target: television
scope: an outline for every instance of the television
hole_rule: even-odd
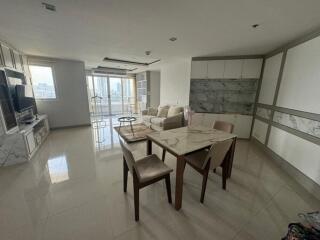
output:
[[[15,93],[13,97],[14,99],[15,110],[18,112],[22,112],[29,109],[33,109],[33,112],[36,113],[36,105],[32,87],[31,85],[16,84],[18,85],[15,85]]]

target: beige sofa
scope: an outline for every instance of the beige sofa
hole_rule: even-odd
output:
[[[172,129],[182,127],[184,126],[184,109],[183,107],[175,106],[171,106],[165,105],[167,106],[160,106],[156,109],[157,108],[151,108],[142,111],[142,120],[145,125],[149,126],[153,129],[159,131]]]

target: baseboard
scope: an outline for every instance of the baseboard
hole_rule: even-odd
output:
[[[55,127],[51,127],[50,130],[58,130],[72,128],[84,127],[88,127],[92,125],[90,123],[88,124],[83,124],[75,125],[67,126]]]
[[[267,147],[255,138],[253,137],[252,136],[251,141],[269,156],[270,156],[273,161],[279,166],[291,177],[299,184],[303,187],[311,194],[319,200],[320,200],[320,186],[315,182],[304,174],[299,170],[293,166],[280,156]]]

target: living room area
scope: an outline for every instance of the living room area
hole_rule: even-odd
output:
[[[275,239],[320,239],[320,100],[319,96],[320,32],[319,3],[311,0],[303,1],[282,0],[278,1],[249,0],[241,1],[204,0],[194,1],[112,1],[36,1],[3,0],[0,4],[0,238],[7,240],[168,239],[228,239],[232,240]]]

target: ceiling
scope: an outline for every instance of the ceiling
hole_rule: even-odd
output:
[[[84,61],[87,67],[105,66],[127,68],[135,68],[131,65],[103,63],[103,57],[126,59],[132,61],[150,62],[157,59],[161,59],[160,63],[154,65],[151,69],[156,69],[171,59],[199,56],[224,55],[264,54],[280,46],[293,39],[320,27],[320,0],[192,0],[42,0],[56,6],[57,12],[51,12],[44,9],[40,0],[1,0],[0,7],[0,38],[10,43],[27,54],[79,60]],[[169,37],[177,37],[177,41],[173,42],[169,41]],[[258,28],[251,28],[252,24],[261,24]],[[152,51],[150,56],[145,55],[146,50]],[[138,71],[144,69],[139,67]]]

